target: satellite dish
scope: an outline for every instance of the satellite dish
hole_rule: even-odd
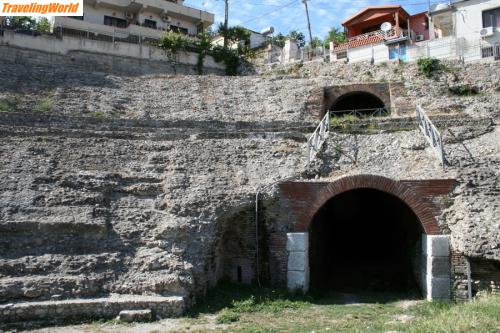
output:
[[[271,27],[266,28],[262,30],[261,31],[260,33],[264,36],[270,35],[271,34],[275,32],[274,27],[271,26]]]
[[[380,29],[385,32],[388,32],[392,27],[391,23],[389,22],[384,22],[383,24],[382,22]]]
[[[202,5],[205,9],[208,5],[208,1],[206,0],[204,1],[203,1]]]

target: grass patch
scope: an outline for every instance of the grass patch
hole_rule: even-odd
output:
[[[446,69],[444,65],[441,63],[439,59],[433,58],[419,58],[417,61],[417,66],[420,73],[428,78],[431,78],[435,74]]]
[[[34,107],[35,112],[46,113],[50,112],[52,110],[53,102],[51,98],[48,97],[41,100],[37,101]]]
[[[105,113],[100,111],[93,111],[95,112],[88,113],[89,118],[90,117],[102,119],[106,119],[109,118],[108,114]]]
[[[500,85],[496,86],[495,90],[496,92],[500,92]]]
[[[461,304],[456,304],[437,302],[427,302],[415,307],[414,311],[417,318],[406,327],[404,327],[405,331],[413,333],[420,332],[500,332],[500,296],[487,296],[474,300],[473,302]]]
[[[448,90],[452,95],[461,96],[471,96],[479,94],[479,89],[476,87],[465,84],[464,85],[460,85],[452,86],[449,87]]]
[[[228,282],[221,282],[219,286],[209,291],[206,297],[188,312],[188,316],[195,317],[202,313],[227,313],[227,318],[232,316],[229,312],[237,314],[256,312],[262,312],[276,314],[288,309],[297,309],[303,307],[307,307],[313,297],[304,295],[300,293],[291,293],[285,290],[268,288],[258,288],[251,286],[235,284]]]
[[[343,127],[345,126],[349,124],[347,123],[352,123],[358,121],[360,118],[350,114],[343,114],[345,115],[336,116],[332,116],[330,122],[331,126],[338,127]]]
[[[216,315],[216,324],[227,325],[218,327],[216,331],[225,332],[341,332],[375,332],[400,331],[408,333],[427,332],[495,332],[500,330],[500,297],[485,297],[470,303],[458,304],[447,302],[430,302],[419,300],[416,293],[399,294],[387,292],[383,293],[367,292],[356,294],[356,304],[345,304],[345,294],[338,293],[312,292],[306,295],[290,293],[285,290],[238,285],[225,282],[208,292],[207,296],[189,311],[189,316],[196,317],[206,314]],[[401,305],[407,301],[410,305]]]
[[[13,98],[3,98],[5,99],[0,99],[0,112],[16,112],[17,110],[17,100]]]

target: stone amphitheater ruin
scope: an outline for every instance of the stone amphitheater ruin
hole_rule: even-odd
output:
[[[221,279],[291,288],[409,288],[417,284],[424,298],[462,300],[481,292],[500,292],[499,138],[500,92],[500,63],[446,63],[447,70],[430,79],[419,74],[416,64],[363,64],[323,63],[259,68],[259,74],[235,77],[171,74],[168,68],[154,74],[131,73],[99,63],[100,57],[72,60],[0,44],[0,99],[5,107],[0,114],[0,323],[78,317],[113,317],[122,309],[152,309],[159,317],[178,316]],[[329,137],[312,163],[306,167],[307,140],[328,109],[365,108],[376,105],[391,110],[388,116],[332,125]],[[415,105],[421,105],[442,133],[447,164],[444,169],[415,121]],[[447,87],[461,84],[477,87],[481,94],[463,97],[450,94]]]

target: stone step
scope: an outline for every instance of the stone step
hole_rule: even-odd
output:
[[[160,296],[120,295],[112,295],[112,296],[101,298],[79,299],[52,301],[11,303],[0,305],[0,324],[0,328],[4,327],[13,326],[24,321],[46,321],[50,317],[50,321],[81,320],[95,318],[115,318],[122,310],[151,310],[153,318],[159,318],[180,317],[184,312],[186,307],[184,298],[180,296],[170,296],[166,297]]]
[[[0,258],[0,278],[13,277],[23,277],[36,275],[55,274],[60,274],[75,275],[97,273],[103,273],[118,270],[123,263],[123,259],[119,253],[115,252],[98,253],[77,255],[57,254],[49,254],[22,256],[17,257],[5,255]]]
[[[25,300],[45,300],[49,299],[55,295],[62,298],[87,297],[97,296],[104,293],[103,286],[106,281],[114,278],[114,274],[103,274],[81,275],[77,276],[60,274],[54,275],[25,276],[0,278],[0,298],[3,302]]]

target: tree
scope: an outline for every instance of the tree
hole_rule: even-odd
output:
[[[294,30],[289,32],[288,37],[295,40],[300,48],[302,48],[306,45],[305,36],[302,32],[299,32]]]
[[[332,27],[325,38],[324,42],[324,46],[325,48],[329,48],[330,46],[330,42],[334,42],[336,44],[341,44],[345,42],[346,40],[345,32],[340,29],[342,28]]]
[[[322,42],[320,38],[316,37],[315,36],[312,40],[312,48],[314,49],[320,47],[322,44]]]
[[[35,28],[35,24],[36,22],[34,18],[29,16],[15,16],[13,17],[8,17],[7,20],[7,26],[8,26],[13,29],[17,29],[32,30]]]
[[[236,26],[230,27],[226,29],[225,25],[221,23],[219,26],[217,31],[219,35],[223,36],[227,41],[229,47],[232,48],[237,42],[239,46],[242,44],[245,46],[249,45],[250,41],[250,31],[242,26]]]
[[[49,20],[45,17],[43,17],[39,19],[37,23],[36,22],[35,30],[40,33],[49,33],[50,31],[50,24]]]
[[[272,37],[272,44],[282,48],[284,47],[287,37],[282,34],[283,33],[278,33],[276,36]]]

